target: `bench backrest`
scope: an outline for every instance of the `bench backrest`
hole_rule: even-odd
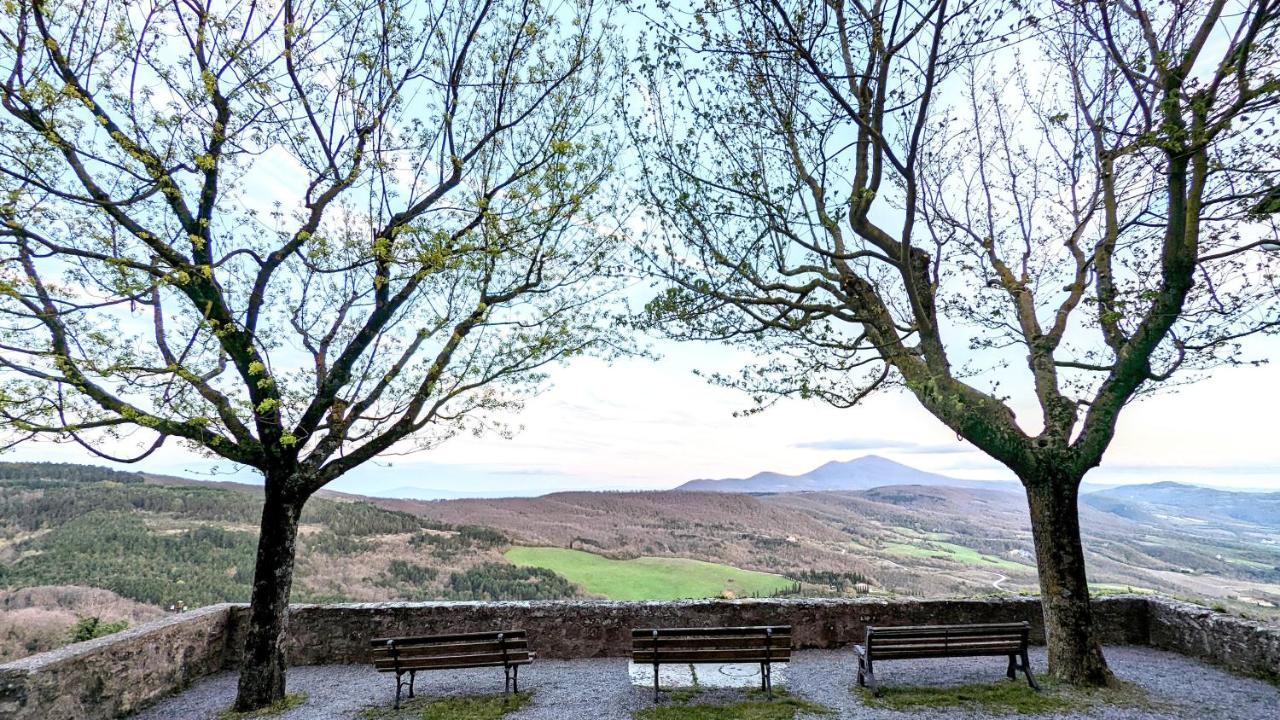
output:
[[[880,627],[868,627],[865,645],[868,655],[876,659],[889,659],[1018,654],[1027,648],[1030,626],[1028,622],[988,624]]]
[[[521,630],[412,637],[378,638],[370,642],[371,661],[379,671],[392,671],[500,666],[529,663],[530,655],[526,631]]]
[[[791,654],[791,626],[752,626],[744,627],[635,629],[632,633],[632,660],[637,663],[727,663],[788,662]]]

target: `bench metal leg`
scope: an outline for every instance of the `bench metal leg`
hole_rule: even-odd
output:
[[[409,690],[408,695],[409,699],[414,697],[414,687],[416,676],[416,670],[411,670],[410,673]]]
[[[654,691],[654,701],[656,704],[659,700],[659,663],[654,662],[653,667]]]
[[[400,710],[402,688],[404,684],[402,680],[403,672],[395,672],[396,687],[395,700],[394,706],[396,710]]]
[[[874,676],[872,665],[869,659],[865,657],[859,657],[858,674],[857,679],[858,685],[869,689],[873,697],[879,697],[879,689]]]
[[[1040,688],[1035,679],[1029,663],[1028,651],[1024,649],[1021,653],[1021,661],[1023,672],[1025,673],[1029,686],[1035,690],[1040,692]]]
[[[762,681],[767,698],[773,700],[771,672],[771,663],[762,663]]]
[[[1016,680],[1016,673],[1018,666],[1016,655],[1011,654],[1008,656],[1007,677],[1010,680]]]
[[[518,693],[518,673],[520,665],[504,665],[504,696],[508,696],[513,692]]]

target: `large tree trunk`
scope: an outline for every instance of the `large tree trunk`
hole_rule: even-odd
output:
[[[263,508],[248,628],[234,709],[238,711],[256,710],[284,698],[286,685],[286,660],[283,648],[290,592],[293,577],[297,534],[300,514],[304,500],[287,498],[277,486],[284,483],[273,483],[268,479]]]
[[[1059,681],[1076,686],[1102,686],[1109,682],[1111,676],[1095,631],[1079,524],[1077,499],[1079,479],[1059,477],[1024,479],[1029,502],[1047,639],[1050,674]]]

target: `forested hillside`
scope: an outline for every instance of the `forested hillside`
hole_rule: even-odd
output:
[[[0,658],[45,649],[65,638],[78,617],[106,613],[103,621],[136,621],[135,604],[155,609],[192,608],[217,602],[244,602],[249,599],[261,501],[254,488],[230,489],[193,484],[167,485],[144,483],[142,475],[74,465],[0,463],[0,593],[9,598],[26,588],[30,597],[60,598],[53,608],[22,601],[21,607],[5,607],[0,622]],[[307,503],[299,545],[299,573],[293,597],[299,602],[453,599],[548,599],[574,596],[576,590],[567,580],[543,569],[513,567],[500,554],[512,544],[505,535],[489,528],[451,525],[357,501],[317,498]],[[119,603],[103,603],[101,596],[80,592],[88,587],[108,591]]]

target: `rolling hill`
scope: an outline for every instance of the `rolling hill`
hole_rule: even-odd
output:
[[[781,574],[794,579],[844,573],[868,579],[872,592],[927,596],[1037,590],[1026,496],[1014,491],[935,485],[897,485],[850,492],[733,493],[676,491],[625,493],[558,493],[537,498],[427,502],[373,499],[377,503],[447,523],[484,525],[507,528],[517,545],[577,547],[611,558],[676,557],[711,560],[740,568]],[[1101,589],[1153,590],[1184,597],[1205,597],[1253,612],[1280,604],[1280,548],[1273,527],[1221,517],[1215,508],[1187,506],[1175,514],[1151,513],[1151,521],[1138,521],[1101,501],[1081,503],[1080,513],[1092,581]],[[1246,503],[1251,495],[1232,499]]]
[[[1197,522],[1235,522],[1271,527],[1280,533],[1280,492],[1269,493],[1255,492],[1233,492],[1172,482],[1160,482],[1151,484],[1121,486],[1088,495],[1081,500],[1092,507],[1145,523],[1166,521],[1173,518],[1184,518]]]
[[[765,477],[759,487],[807,487],[799,492],[561,492],[534,498],[424,500],[355,496],[325,491],[308,503],[301,531],[294,599],[303,602],[453,599],[533,599],[589,595],[633,599],[682,582],[696,593],[943,596],[1036,591],[1037,586],[1026,498],[1011,485],[980,483],[967,487],[944,484],[947,479],[876,458],[825,466],[802,482]],[[23,598],[64,598],[42,615],[41,600],[9,600],[0,633],[11,641],[7,653],[46,646],[80,613],[116,613],[129,620],[178,602],[187,606],[248,599],[261,487],[56,466],[0,467],[0,595],[43,587]],[[1080,510],[1091,580],[1101,590],[1134,588],[1215,601],[1257,614],[1280,603],[1280,547],[1275,520],[1276,494],[1240,494],[1162,483],[1115,488],[1083,498]],[[841,483],[881,483],[894,475],[872,472],[878,467],[926,482],[836,491],[814,489]],[[52,618],[39,639],[4,630],[26,626],[28,617]],[[73,585],[109,591],[106,603],[92,591],[63,589]]]

